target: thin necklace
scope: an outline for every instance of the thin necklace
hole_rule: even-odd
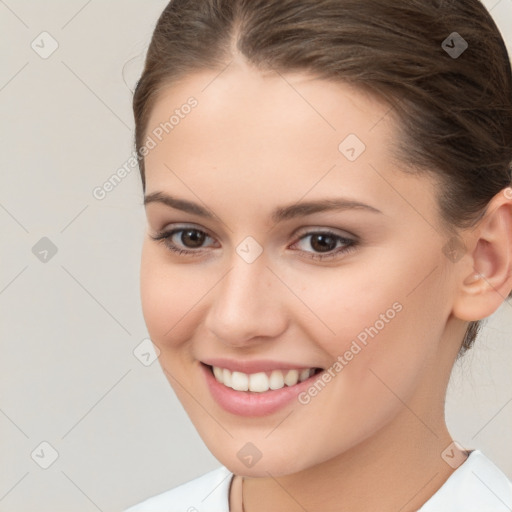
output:
[[[245,512],[244,503],[243,494],[243,490],[244,478],[242,475],[241,490],[242,512]]]

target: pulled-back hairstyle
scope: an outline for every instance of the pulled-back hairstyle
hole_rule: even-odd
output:
[[[510,60],[503,40],[493,19],[479,0],[173,0],[166,7],[157,22],[147,54],[144,69],[134,92],[135,142],[137,153],[143,147],[149,116],[161,91],[187,74],[203,70],[222,70],[233,60],[235,51],[261,71],[305,72],[321,78],[349,83],[376,95],[392,106],[399,132],[394,153],[407,168],[406,172],[427,172],[439,178],[438,205],[442,220],[450,230],[472,227],[481,218],[493,196],[511,184],[512,158],[512,78]],[[459,357],[474,344],[481,322],[470,322],[461,345]],[[454,46],[453,32],[458,33],[469,46],[461,55],[450,54],[442,43],[448,39],[448,48]],[[144,158],[139,158],[139,165],[144,192],[145,186]]]

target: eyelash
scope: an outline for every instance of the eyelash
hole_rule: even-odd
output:
[[[334,249],[328,253],[311,253],[308,251],[302,251],[307,254],[307,258],[324,261],[335,258],[342,254],[346,254],[353,251],[358,246],[358,241],[340,236],[333,232],[328,230],[315,230],[303,234],[293,245],[306,238],[315,235],[327,235],[335,239],[337,243],[339,241],[345,244],[343,248]],[[165,231],[156,232],[156,235],[150,235],[151,238],[159,243],[161,243],[169,250],[179,255],[185,255],[193,257],[197,257],[201,256],[201,248],[197,250],[188,249],[181,249],[169,240],[177,233],[188,231],[204,234],[206,237],[211,238],[205,231],[195,228],[189,227],[183,227]]]

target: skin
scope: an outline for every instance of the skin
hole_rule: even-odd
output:
[[[440,455],[453,442],[444,420],[444,399],[449,376],[468,321],[486,317],[497,309],[511,288],[512,202],[503,193],[496,195],[480,225],[459,233],[468,251],[455,263],[442,252],[451,235],[443,229],[436,202],[436,182],[430,175],[405,174],[390,152],[397,128],[386,104],[348,85],[320,80],[305,74],[262,73],[237,57],[223,73],[208,71],[193,73],[163,90],[148,120],[148,134],[193,95],[199,103],[146,157],[146,195],[159,191],[206,206],[215,216],[212,220],[155,202],[146,204],[147,226],[141,258],[141,300],[148,332],[160,352],[159,361],[169,381],[208,448],[218,460],[237,475],[244,475],[244,511],[266,510],[414,511],[427,501],[455,470]],[[269,416],[242,418],[225,411],[212,399],[199,368],[199,360],[211,357],[284,360],[303,366],[329,368],[364,328],[371,326],[397,301],[403,307],[307,406],[296,401]],[[381,210],[381,214],[359,209],[319,212],[274,223],[269,215],[277,206],[333,197],[351,198]],[[309,234],[327,229],[360,242],[353,250],[322,262],[309,257],[319,251]],[[150,237],[162,230],[190,226],[208,233],[201,249],[184,245],[191,242],[176,235],[172,239],[180,248],[199,251],[200,256],[178,255]],[[352,163],[337,148],[349,133],[357,134],[367,149]],[[264,252],[250,265],[236,253],[236,246],[251,235]],[[236,455],[250,441],[263,455],[250,469]],[[462,463],[467,454],[454,449]],[[237,510],[237,499],[231,498],[231,510]]]

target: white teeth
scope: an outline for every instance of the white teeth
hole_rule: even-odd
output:
[[[298,383],[299,374],[298,370],[292,369],[293,370],[289,370],[284,379],[285,384],[288,386],[292,386]]]
[[[284,377],[282,371],[278,370],[273,370],[271,373],[269,381],[269,388],[273,390],[279,389],[283,388],[285,384],[284,381]]]
[[[213,367],[213,371],[216,378],[220,383],[223,383],[223,376],[224,372],[223,369],[222,369],[218,367]]]
[[[312,369],[305,369],[300,371],[299,381],[301,382],[305,380],[310,377],[314,370]]]
[[[231,376],[231,372],[229,370],[225,369],[223,369],[223,374],[222,383],[227,386],[230,387],[232,386]]]
[[[249,378],[247,374],[234,371],[231,375],[231,387],[238,391],[247,391],[249,384]]]
[[[234,371],[213,366],[213,372],[216,380],[226,386],[239,391],[264,392],[271,390],[277,390],[287,386],[292,386],[307,379],[315,373],[313,368],[300,370],[296,369],[286,370],[274,370],[268,375],[264,372],[260,372],[252,374]]]
[[[258,392],[264,392],[268,390],[269,386],[269,380],[264,372],[259,372],[261,373],[250,374],[249,379],[249,391]]]

